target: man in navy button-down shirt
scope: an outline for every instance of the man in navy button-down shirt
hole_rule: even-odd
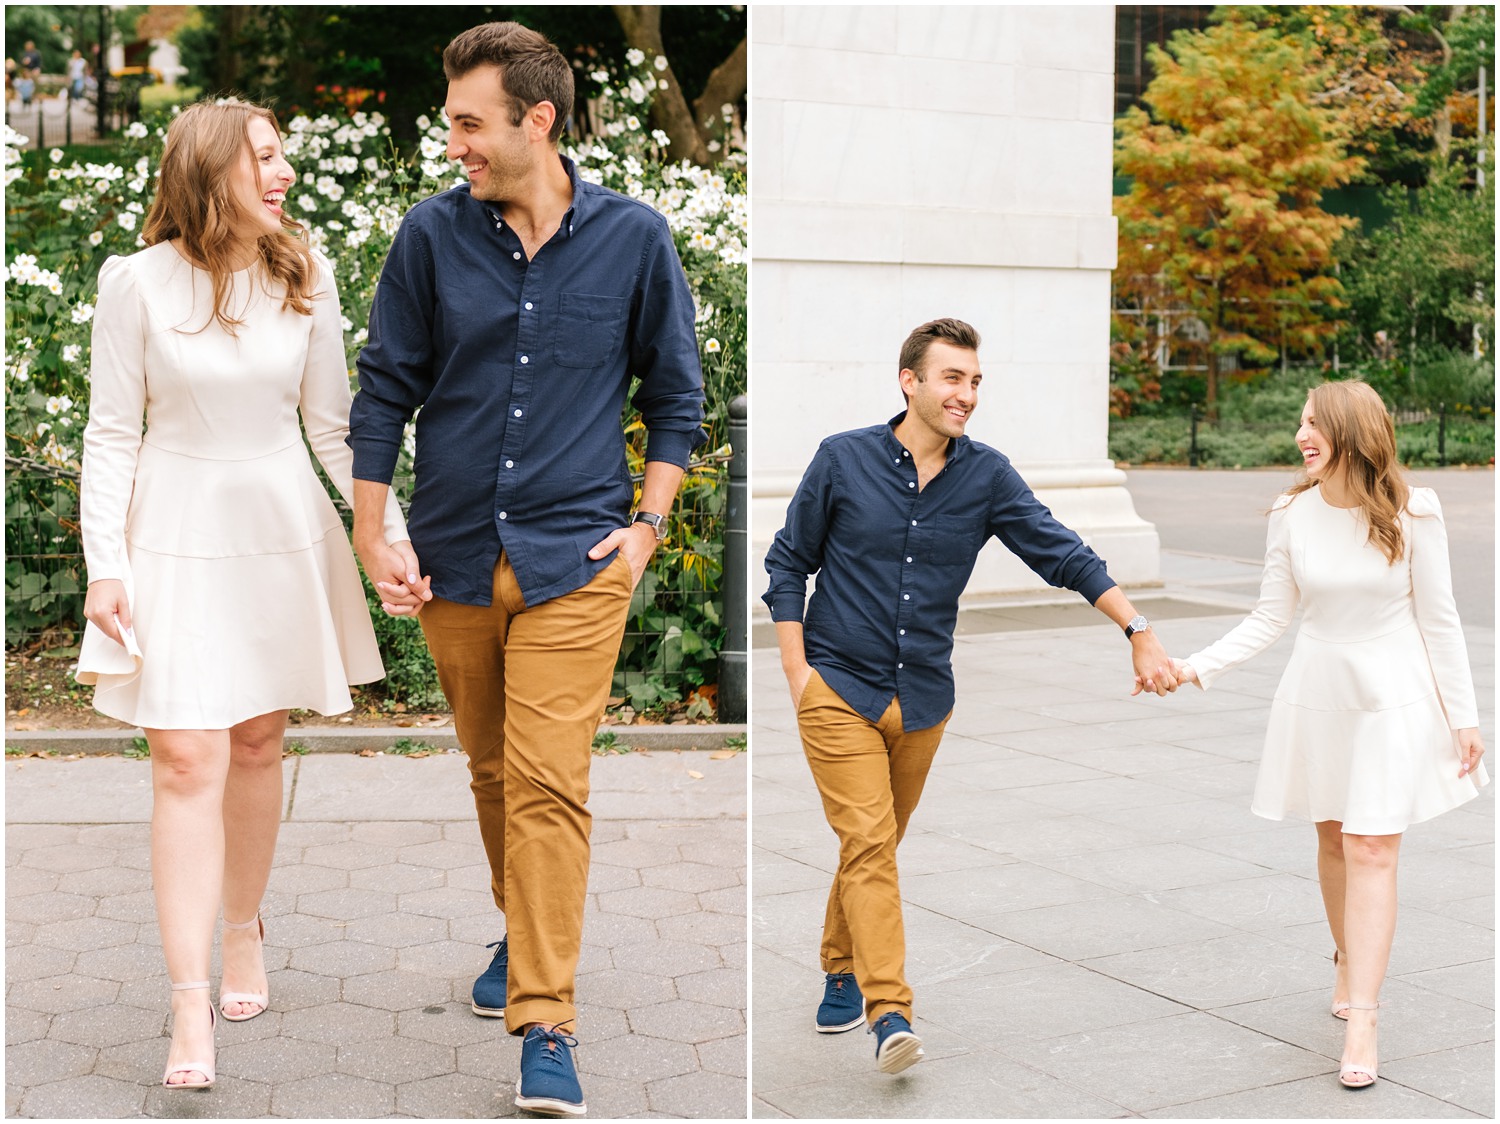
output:
[[[910,1029],[912,994],[904,974],[904,939],[895,855],[955,701],[951,657],[960,596],[982,547],[992,534],[1051,584],[1077,591],[1127,631],[1136,675],[1156,694],[1176,690],[1170,662],[1151,629],[1109,577],[1104,562],[1040,503],[1004,455],[963,435],[981,386],[977,332],[964,322],[945,318],[914,329],[901,350],[899,380],[909,408],[888,423],[836,435],[823,441],[788,508],[787,519],[765,558],[771,581],[764,598],[772,613],[805,751],[831,825],[840,838],[840,866],[829,895],[821,952],[826,981],[816,1029],[830,1034],[872,1022],[880,1070],[897,1073],[922,1057],[920,1040]],[[819,580],[804,617],[807,578],[816,572]]]
[[[462,162],[470,182],[419,203],[405,217],[380,276],[351,416],[356,510],[354,545],[391,613],[418,611],[466,753],[497,906],[507,915],[507,934],[474,990],[473,1009],[526,1036],[517,1105],[542,1112],[582,1113],[568,1048],[589,854],[588,773],[591,741],[608,689],[632,590],[649,561],[693,449],[703,442],[703,396],[692,298],[664,216],[641,203],[584,181],[556,148],[572,100],[572,70],[552,43],[519,25],[501,22],[465,31],[445,50],[450,159]],[[411,546],[430,577],[422,577],[382,538],[379,516],[408,420],[418,408],[414,494],[408,519]],[[644,481],[635,515],[621,419],[626,392],[637,377],[636,403],[648,432]],[[560,1089],[548,1065],[560,1058],[569,1072]]]

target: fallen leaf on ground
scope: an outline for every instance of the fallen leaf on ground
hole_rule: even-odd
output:
[[[695,770],[689,770],[688,775],[694,779],[703,779],[704,774]]]
[[[738,751],[727,749],[723,749],[710,754],[710,760],[721,760],[730,759],[738,756]]]

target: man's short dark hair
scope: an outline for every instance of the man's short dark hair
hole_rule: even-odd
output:
[[[543,101],[551,102],[557,112],[548,139],[557,143],[572,110],[574,95],[574,78],[571,67],[558,49],[542,35],[515,22],[492,22],[469,29],[455,37],[444,50],[443,63],[446,78],[451,82],[482,66],[492,65],[501,68],[502,94],[508,98],[512,125],[520,125],[528,109]]]
[[[928,350],[933,342],[941,341],[963,349],[977,351],[980,345],[980,336],[975,328],[963,321],[952,318],[940,318],[926,323],[913,330],[902,345],[898,370],[911,369],[919,381],[926,381],[922,364]]]

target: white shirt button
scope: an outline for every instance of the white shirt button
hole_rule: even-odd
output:
[[[913,560],[912,556],[906,556],[905,561],[910,564]]]
[[[909,594],[903,594],[903,600],[909,601],[910,597]]]
[[[899,634],[904,636],[906,634],[906,630],[904,628],[899,630]]]
[[[533,310],[533,302],[526,302],[524,306],[526,310]]]
[[[918,524],[917,520],[912,520],[911,522],[911,526],[917,526]]]
[[[523,411],[520,409],[514,409],[514,416],[519,418],[523,416]]]
[[[909,488],[915,488],[916,484],[915,482],[909,482],[908,484]]]
[[[500,520],[506,520],[508,517],[508,511],[501,511],[498,516]]]
[[[505,467],[509,468],[513,468],[514,464],[513,460],[507,459],[505,463]]]
[[[512,254],[514,260],[518,260],[522,257],[521,252],[517,251]]]
[[[897,666],[899,670],[904,668],[904,663],[898,662]]]
[[[497,221],[496,226],[496,230],[503,230],[503,223]]]
[[[523,355],[520,360],[523,365],[529,363],[529,357]]]

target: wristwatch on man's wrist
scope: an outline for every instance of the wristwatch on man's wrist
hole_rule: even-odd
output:
[[[637,523],[644,523],[652,527],[658,543],[662,542],[665,538],[668,530],[665,515],[644,511],[635,512],[631,521],[633,525]]]
[[[1124,627],[1124,631],[1127,639],[1133,638],[1137,633],[1148,630],[1151,626],[1149,621],[1142,615],[1135,615]]]

